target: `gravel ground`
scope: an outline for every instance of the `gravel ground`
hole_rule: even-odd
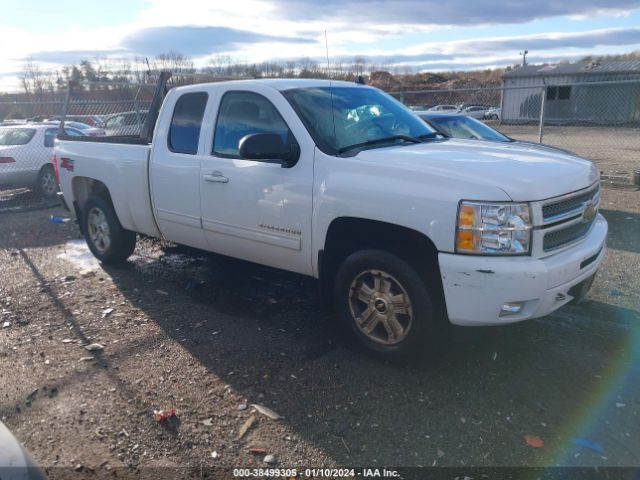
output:
[[[58,208],[0,214],[0,307],[2,326],[0,330],[0,417],[44,467],[74,467],[79,473],[125,468],[181,466],[264,467],[264,454],[252,454],[248,448],[260,448],[276,457],[278,467],[329,466],[553,466],[640,466],[640,392],[637,387],[640,376],[640,192],[632,189],[604,189],[602,207],[611,229],[608,253],[586,304],[564,308],[549,317],[505,327],[455,330],[453,339],[437,357],[402,365],[381,362],[359,351],[317,302],[315,283],[304,277],[142,239],[129,265],[119,269],[100,267],[88,254],[74,224],[52,224],[47,217],[65,212]],[[154,422],[153,410],[175,408],[178,414],[167,422]],[[266,406],[284,418],[275,420],[255,410],[254,404]],[[539,436],[545,445],[539,449],[526,444],[525,435]],[[105,348],[91,353],[83,347],[96,342]],[[254,423],[240,439],[240,429],[253,416]]]

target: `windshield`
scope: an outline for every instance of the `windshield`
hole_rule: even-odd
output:
[[[318,147],[327,154],[334,155],[354,147],[371,148],[376,148],[404,141],[407,137],[417,138],[432,135],[435,131],[421,121],[407,108],[392,97],[376,89],[364,87],[315,87],[289,90],[282,92],[301,118]]]
[[[505,142],[510,142],[509,138],[478,120],[467,116],[455,116],[447,117],[444,116],[440,117],[426,117],[424,118],[439,130],[452,138],[475,139]]]
[[[36,131],[35,129],[25,128],[7,128],[3,129],[0,129],[0,145],[6,146],[15,145],[26,145],[33,137]]]

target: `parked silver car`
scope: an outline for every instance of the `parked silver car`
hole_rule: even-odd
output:
[[[141,111],[131,111],[114,114],[106,118],[104,125],[105,134],[108,136],[132,136],[139,135],[146,119],[147,111]]]
[[[472,106],[468,106],[462,109],[457,113],[468,116],[473,118],[480,119],[484,118],[485,113],[489,110],[489,107],[480,105],[476,105]]]
[[[488,120],[500,120],[501,118],[501,107],[493,107],[489,109],[484,113],[483,119]]]
[[[457,112],[458,108],[457,106],[453,105],[448,105],[445,104],[441,105],[437,105],[428,109],[428,111],[441,112]]]
[[[510,143],[516,145],[542,150],[560,151],[567,154],[577,155],[571,151],[548,145],[530,141],[513,139],[505,135],[481,121],[467,115],[442,112],[420,111],[422,112],[415,112],[422,120],[444,136],[452,138]]]
[[[9,187],[31,187],[42,197],[48,200],[55,199],[57,195],[57,186],[55,178],[54,169],[51,159],[55,138],[58,133],[58,125],[41,123],[0,126],[0,188]],[[83,131],[66,126],[65,133],[71,136],[84,136]]]

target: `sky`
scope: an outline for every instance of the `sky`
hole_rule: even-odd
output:
[[[283,61],[305,57],[326,62],[325,31],[330,60],[347,62],[360,55],[370,63],[415,71],[444,71],[502,67],[521,62],[520,52],[527,48],[529,63],[575,60],[590,54],[625,53],[640,49],[640,0],[323,0],[319,1],[297,0],[208,0],[110,0],[103,2],[79,2],[75,0],[0,0],[0,91],[18,87],[17,76],[26,61],[33,60],[45,71],[59,70],[64,65],[98,57],[154,56],[171,50],[190,56],[200,68],[219,56],[228,56],[239,62]]]

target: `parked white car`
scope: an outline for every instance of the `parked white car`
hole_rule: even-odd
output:
[[[124,262],[134,251],[136,232],[317,278],[339,315],[360,342],[373,351],[390,356],[429,349],[448,322],[459,325],[501,325],[544,316],[587,293],[606,250],[607,222],[599,213],[599,174],[592,162],[558,151],[533,149],[507,143],[444,138],[396,100],[377,89],[355,83],[280,79],[191,85],[170,90],[161,106],[151,144],[147,138],[60,138],[55,149],[64,200],[78,218],[90,250],[104,263]],[[162,82],[153,104],[159,104]]]
[[[452,112],[456,112],[458,111],[458,107],[454,105],[449,105],[446,104],[442,105],[437,105],[428,109],[427,111],[446,112],[444,111]]]
[[[51,156],[53,152],[54,140],[58,132],[58,127],[45,124],[22,124],[14,126],[0,126],[0,187],[32,187],[43,197],[47,199],[56,198],[57,188]],[[66,128],[66,134],[72,136],[83,136],[82,132],[72,128]]]

